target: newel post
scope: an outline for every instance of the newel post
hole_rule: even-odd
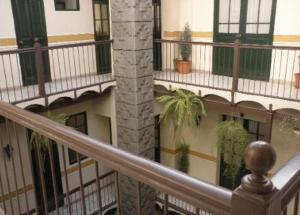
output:
[[[233,53],[233,72],[232,89],[232,103],[234,103],[234,97],[235,93],[238,89],[238,84],[240,65],[240,53],[241,35],[239,34],[237,34],[236,37],[234,44]]]
[[[45,94],[45,89],[44,82],[45,84],[44,73],[43,56],[42,54],[41,45],[38,40],[38,38],[35,38],[34,41],[35,41],[34,45],[35,53],[35,66],[37,75],[37,79],[39,92],[39,96],[44,97],[45,97],[46,93]]]
[[[276,154],[272,146],[266,142],[260,141],[251,143],[246,149],[245,154],[245,160],[246,168],[250,170],[251,174],[245,176],[242,180],[241,186],[240,186],[235,190],[233,191],[232,202],[232,215],[280,215],[280,196],[278,190],[274,186],[271,180],[266,176],[269,170],[274,166],[276,159]]]

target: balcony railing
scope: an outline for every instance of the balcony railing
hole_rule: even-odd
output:
[[[236,215],[245,214],[270,215],[289,214],[288,210],[293,210],[294,214],[298,214],[300,179],[300,154],[298,154],[271,179],[264,177],[274,164],[276,156],[270,144],[260,142],[251,144],[246,151],[246,164],[253,173],[244,178],[242,186],[232,191],[199,180],[154,162],[121,150],[91,138],[75,130],[52,121],[40,115],[35,114],[6,103],[0,101],[0,114],[1,118],[0,129],[0,145],[2,150],[0,158],[0,209],[6,214],[29,214],[37,212],[41,214],[102,214],[108,207],[115,206],[122,211],[120,189],[125,176],[137,181],[136,193],[138,198],[135,204],[139,214],[145,214],[142,198],[147,198],[144,191],[145,186],[150,186],[155,192],[157,196],[157,204],[161,205],[162,212],[158,208],[157,214],[167,214],[170,209],[186,214],[229,214]],[[77,157],[77,163],[70,166],[68,162],[68,156],[66,152],[70,149],[75,150]],[[43,141],[32,141],[32,132],[50,140],[45,145]],[[86,160],[81,160],[82,155],[90,157]]]
[[[296,81],[295,74],[300,72],[300,47],[288,46],[278,46],[256,45],[241,44],[239,36],[234,43],[189,42],[167,40],[154,40],[155,47],[159,46],[161,51],[155,58],[155,63],[160,65],[154,65],[155,71],[155,79],[158,80],[191,85],[240,93],[270,97],[296,101],[300,101],[300,81]],[[177,62],[181,59],[180,46],[187,45],[191,47],[192,51],[190,59],[192,64],[190,73],[186,74],[177,73]]]
[[[0,100],[11,103],[16,103],[52,95],[79,90],[85,88],[96,86],[113,80],[112,74],[111,57],[111,40],[99,41],[43,47],[36,41],[34,48],[0,51]]]

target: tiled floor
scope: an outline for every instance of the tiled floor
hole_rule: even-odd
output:
[[[269,81],[265,81],[245,79],[240,78],[238,84],[238,91],[248,93],[266,96],[283,98],[286,99],[300,100],[300,89],[296,89],[293,85],[293,80],[280,80],[270,79]],[[210,73],[202,71],[194,71],[188,74],[180,74],[174,71],[168,71],[154,72],[154,78],[156,79],[180,83],[188,84],[197,85],[205,87],[210,87],[230,90],[232,87],[232,77],[227,76],[217,75]]]

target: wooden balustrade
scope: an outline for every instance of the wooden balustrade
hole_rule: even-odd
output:
[[[100,185],[99,181],[106,179],[99,176],[98,165],[104,164],[116,171],[113,179],[114,185],[109,194],[113,196],[113,202],[118,207],[120,202],[119,195],[120,172],[138,181],[139,185],[137,189],[141,189],[142,184],[147,184],[162,194],[163,198],[157,201],[164,205],[165,215],[170,207],[183,213],[196,215],[203,213],[213,215],[217,214],[246,215],[278,215],[282,213],[286,214],[289,203],[294,199],[294,215],[298,214],[300,179],[300,157],[299,153],[277,173],[270,179],[266,176],[275,163],[276,155],[272,145],[265,142],[255,142],[249,145],[245,152],[245,163],[251,174],[244,177],[241,186],[232,192],[228,190],[191,177],[175,170],[163,166],[154,162],[118,149],[89,137],[75,130],[52,121],[42,116],[27,111],[7,103],[0,102],[0,114],[3,118],[1,126],[5,128],[1,133],[0,140],[1,146],[5,142],[10,145],[14,143],[17,151],[22,143],[17,131],[22,131],[20,127],[34,131],[56,142],[61,149],[70,148],[78,153],[83,154],[96,161],[94,168],[97,178],[85,184],[81,181],[79,186],[75,189],[65,187],[64,196],[57,196],[49,202],[45,186],[43,190],[43,198],[44,205],[35,209],[46,214],[49,208],[55,206],[55,211],[62,211],[62,214],[71,214],[75,210],[81,210],[85,213],[90,213],[91,195],[99,202],[112,196],[104,197],[98,194],[102,192],[108,182]],[[13,166],[17,164],[16,154],[11,154],[12,158],[4,155],[3,160],[6,170],[0,173],[0,205],[4,205],[4,210],[13,214],[19,214],[20,210],[25,210],[22,201],[28,200],[29,193],[25,191],[25,198],[21,197],[24,193],[12,190],[16,181],[16,177],[9,180],[10,174],[19,175],[16,171],[24,171],[24,166],[20,169]],[[5,194],[3,187],[4,180],[9,184],[9,194]],[[83,171],[84,165],[80,159],[78,159],[79,172]],[[66,185],[69,184],[64,158],[64,165]],[[59,202],[61,198],[66,199],[63,211]],[[99,212],[103,209],[101,204],[93,209]],[[85,190],[93,184],[95,184],[94,188],[90,191]],[[72,196],[74,192],[80,194],[73,200]],[[139,199],[137,207],[141,209],[142,204]],[[13,164],[12,170],[8,164],[10,159]],[[137,191],[142,199],[143,192]],[[28,204],[27,211],[33,211]],[[15,205],[17,201],[20,205],[18,209]],[[23,161],[21,152],[20,157],[21,164]],[[75,203],[79,208],[72,207]],[[57,189],[54,183],[52,189]],[[38,160],[44,160],[40,156]],[[52,157],[50,164],[54,162]]]

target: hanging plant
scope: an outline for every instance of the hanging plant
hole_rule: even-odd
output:
[[[239,122],[233,121],[226,121],[219,124],[217,130],[217,141],[218,147],[223,157],[226,166],[224,170],[224,175],[232,180],[232,184],[235,184],[235,178],[238,172],[244,163],[244,152],[247,146],[250,142],[250,138],[247,132]]]
[[[300,116],[292,116],[288,115],[284,117],[280,124],[281,131],[282,130],[289,132],[294,132],[297,137],[300,137]]]
[[[37,144],[39,144],[42,152],[46,152],[48,149],[48,145],[49,147],[50,142],[49,138],[46,137],[42,135],[37,132],[33,131],[31,134],[30,141],[30,146],[31,148]],[[51,120],[61,124],[65,124],[67,119],[67,117],[63,114],[53,115],[48,112],[46,116],[47,118],[51,119]]]
[[[157,102],[164,104],[164,107],[160,116],[160,121],[166,122],[170,116],[174,125],[175,129],[183,127],[184,122],[187,122],[189,126],[196,126],[200,117],[202,116],[206,116],[206,111],[203,104],[202,100],[197,96],[194,93],[180,89],[176,89],[173,95],[165,95],[157,98]]]
[[[180,171],[185,172],[183,173],[188,173],[189,169],[189,150],[190,146],[186,143],[184,139],[182,138],[181,142],[176,151],[177,151],[177,169]]]

